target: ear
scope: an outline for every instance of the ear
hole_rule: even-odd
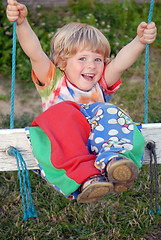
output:
[[[60,70],[64,72],[65,70],[65,68],[61,67],[60,66]]]
[[[58,68],[62,71],[65,71],[66,67],[66,65],[61,57],[58,57],[57,66],[61,66]]]

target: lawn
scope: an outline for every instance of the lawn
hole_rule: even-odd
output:
[[[75,201],[67,200],[50,186],[46,182],[31,171],[30,178],[33,200],[38,217],[34,219],[32,218],[25,222],[23,220],[23,209],[17,172],[0,172],[0,239],[23,239],[27,240],[32,239],[66,239],[92,240],[123,239],[161,239],[161,215],[155,215],[155,200],[153,204],[154,215],[149,215],[150,199],[150,192],[149,194],[150,183],[149,166],[144,165],[141,170],[139,176],[132,189],[127,192],[105,196],[101,201],[89,204],[79,204]],[[50,43],[51,38],[56,30],[63,25],[71,21],[76,21],[85,22],[99,28],[109,40],[111,44],[111,57],[115,56],[119,49],[135,37],[137,25],[142,21],[147,21],[149,10],[149,4],[144,2],[138,5],[133,1],[124,1],[120,3],[112,0],[111,4],[100,4],[99,2],[83,0],[79,1],[70,0],[70,5],[67,7],[45,9],[39,6],[34,10],[29,10],[30,21],[41,42],[44,51],[49,55]],[[112,102],[129,113],[132,118],[137,122],[144,122],[144,83],[145,61],[145,54],[143,53],[132,67],[125,72],[122,78],[122,85],[118,91],[112,99]],[[159,1],[154,5],[153,20],[157,24],[158,34],[157,39],[150,48],[149,79],[149,122],[161,122],[161,96],[160,92],[161,80],[161,20],[160,16],[161,8]],[[12,31],[12,26],[7,20],[5,14],[5,9],[0,1],[0,73],[6,80],[7,87],[10,83],[11,73]],[[30,62],[17,43],[16,76],[16,80],[24,94],[29,89],[35,91],[30,76],[31,69]],[[15,121],[16,127],[24,127],[31,124],[32,118],[22,113]],[[9,128],[9,116],[1,113],[2,120],[0,128]],[[9,96],[1,94],[0,101],[9,101]],[[161,166],[158,166],[159,175],[161,176]],[[161,199],[159,194],[159,203],[161,207]]]

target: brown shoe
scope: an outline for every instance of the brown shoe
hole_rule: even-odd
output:
[[[107,164],[106,168],[106,172],[109,182],[113,182],[114,186],[114,192],[118,193],[121,192],[126,191],[131,188],[134,182],[138,175],[138,169],[136,165],[132,160],[128,159],[125,157],[115,157]]]
[[[89,177],[81,186],[81,193],[78,195],[77,202],[81,203],[85,203],[92,202],[99,200],[105,195],[109,194],[109,193],[113,192],[113,184],[107,181],[107,180],[104,176],[100,175],[96,175],[96,176]]]
[[[127,191],[131,188],[132,188],[134,181],[133,179],[132,181],[126,182],[117,182],[112,185],[114,185],[113,192],[114,193],[120,193],[126,191]]]

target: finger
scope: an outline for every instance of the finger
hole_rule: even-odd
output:
[[[18,19],[18,17],[8,17],[8,20],[11,22],[17,21]]]
[[[147,29],[156,28],[155,23],[154,22],[150,22],[147,26]]]
[[[8,5],[7,8],[8,11],[17,11],[18,9],[18,7],[13,5]]]
[[[8,20],[12,22],[13,22],[18,19],[18,14],[14,14],[16,13],[12,14],[9,12],[8,11],[7,16]]]
[[[145,28],[146,28],[148,24],[145,22],[141,22],[138,27],[139,30],[143,32]]]
[[[19,4],[18,7],[18,9],[20,13],[20,17],[26,17],[27,15],[27,11],[28,13],[26,6],[23,4]]]
[[[137,30],[137,35],[141,38],[142,38],[144,31],[147,26],[147,23],[143,22],[141,22],[138,27]]]
[[[156,38],[156,34],[152,34],[154,35],[144,35],[144,39],[146,42],[149,41],[154,41]]]
[[[12,17],[14,17],[19,15],[19,11],[7,11],[7,16]]]
[[[146,34],[142,35],[144,36],[144,38],[148,39],[149,38],[150,39],[154,37],[156,37],[156,33],[152,34]]]
[[[25,5],[21,4],[18,4],[17,8],[19,9],[17,10],[23,11],[27,10],[26,9]]]
[[[8,5],[8,6],[6,10],[6,14],[9,21],[13,22],[18,19],[19,13],[19,12],[17,8],[17,6]]]
[[[155,37],[150,39],[145,39],[144,41],[149,44],[153,43],[154,42],[156,38]]]
[[[9,16],[17,14],[18,16],[18,10],[17,6],[14,6],[8,5],[6,11],[8,16],[9,14]]]
[[[148,35],[152,35],[157,33],[157,31],[156,26],[155,28],[147,29],[145,29],[144,34]]]
[[[151,44],[153,41],[154,43],[154,41],[156,38],[157,33],[156,32],[153,34],[144,34],[143,38],[146,43]]]
[[[18,5],[18,2],[14,0],[8,0],[8,5],[16,5],[14,6]]]

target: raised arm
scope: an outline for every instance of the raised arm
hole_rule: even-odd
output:
[[[155,24],[152,22],[149,24],[148,24],[144,22],[140,23],[137,29],[137,35],[131,42],[121,49],[115,58],[115,59],[110,62],[107,67],[105,71],[105,79],[107,83],[108,87],[112,86],[121,76],[123,72],[127,69],[134,63],[145,48],[146,44],[146,43],[151,44],[155,40],[157,32]]]
[[[49,69],[50,63],[49,59],[42,49],[38,38],[30,26],[26,18],[28,13],[27,10],[26,6],[22,4],[20,4],[16,1],[12,0],[8,0],[7,11],[6,10],[8,20],[11,22],[17,21],[17,36],[20,44],[23,50],[30,59],[32,66],[33,69],[39,80],[42,84],[45,84],[45,78]]]

